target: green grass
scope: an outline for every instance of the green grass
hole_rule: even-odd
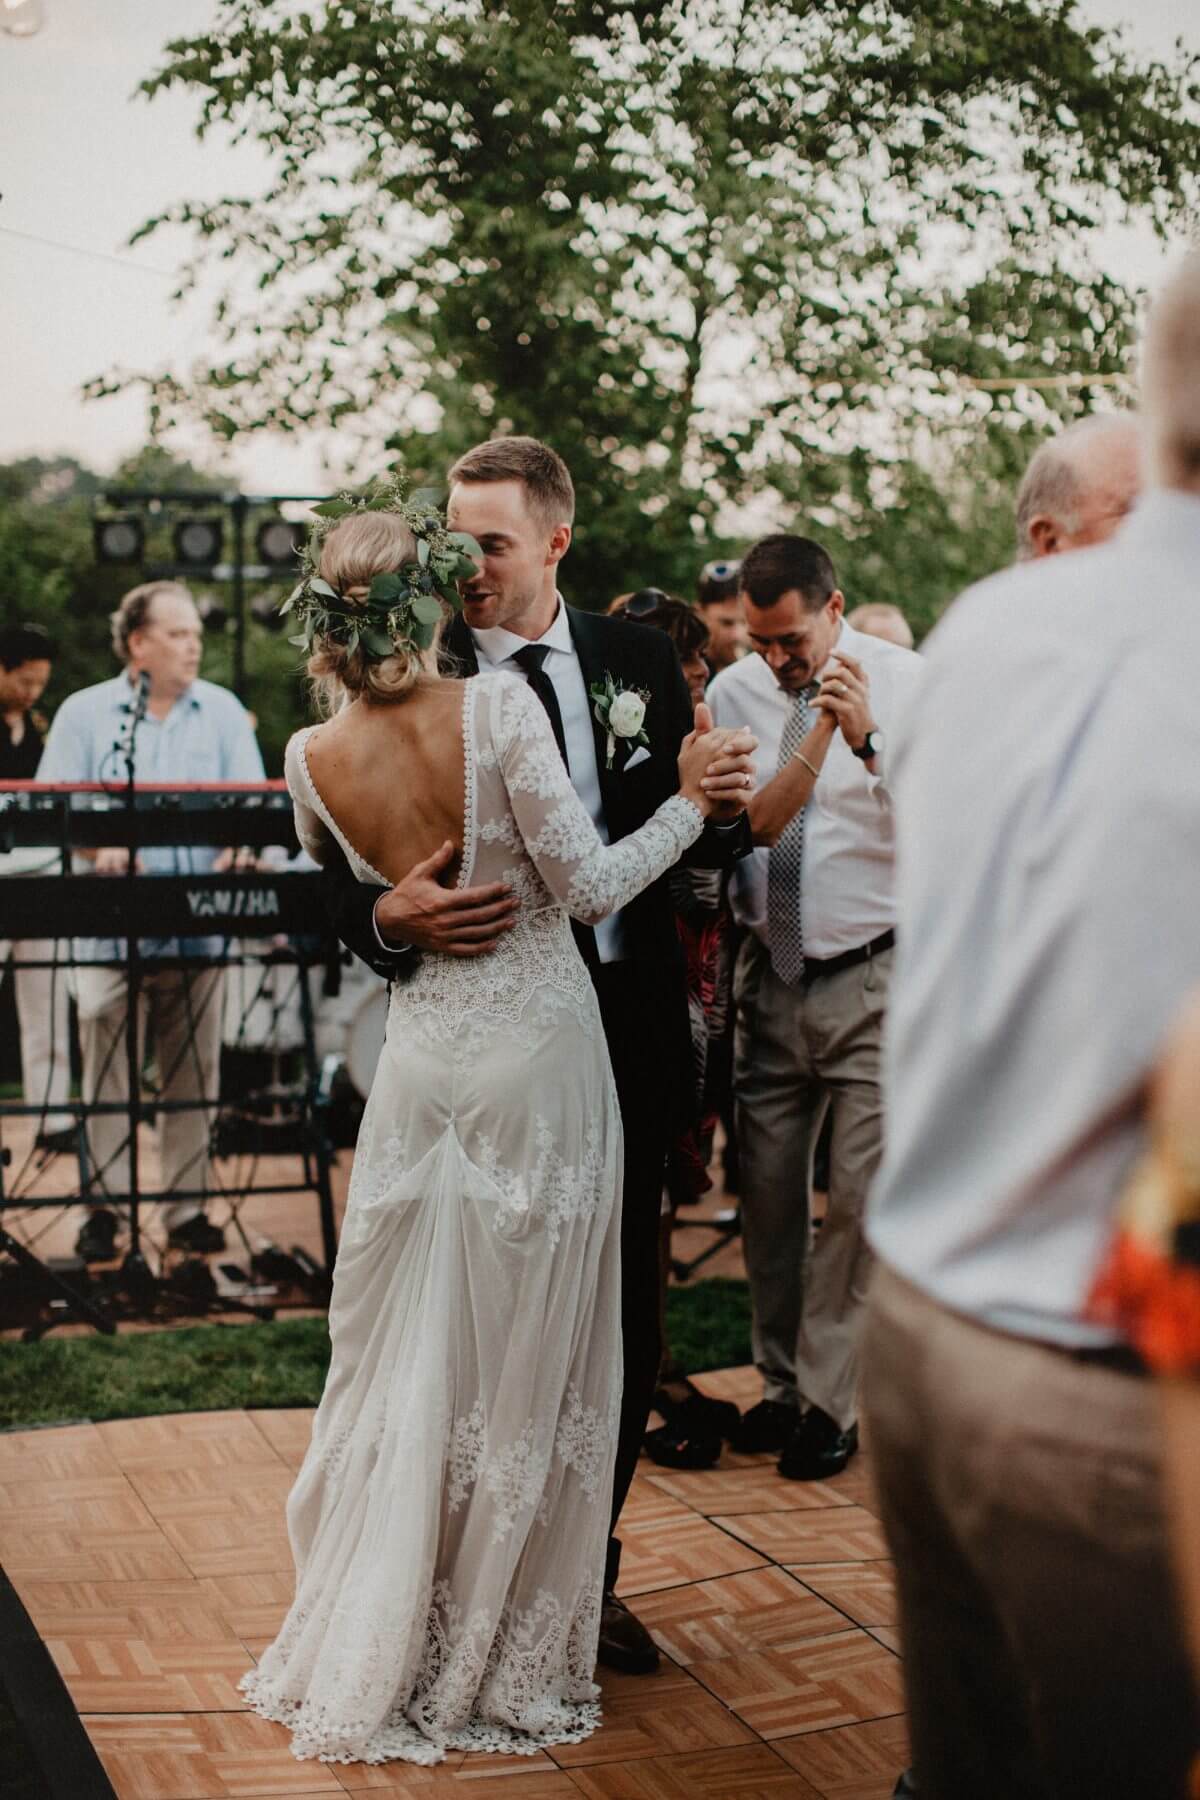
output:
[[[330,1348],[324,1317],[232,1325],[211,1324],[166,1331],[44,1340],[38,1344],[0,1343],[0,1428],[211,1410],[312,1406],[319,1400]],[[669,1291],[668,1334],[674,1361],[686,1372],[737,1365],[749,1360],[749,1298],[745,1282],[716,1278]]]

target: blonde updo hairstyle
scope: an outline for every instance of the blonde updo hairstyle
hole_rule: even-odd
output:
[[[353,651],[329,634],[316,639],[306,668],[321,710],[328,715],[357,697],[371,704],[394,704],[404,699],[418,684],[435,675],[436,649],[423,653],[412,641],[395,639],[395,653],[382,659],[368,654],[361,646]],[[363,511],[340,519],[325,536],[320,553],[319,575],[346,600],[365,602],[373,577],[393,572],[417,558],[416,538],[402,516],[396,513]]]

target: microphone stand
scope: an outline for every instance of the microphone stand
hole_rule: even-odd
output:
[[[138,676],[126,742],[118,747],[126,765],[125,798],[127,817],[128,859],[126,871],[126,917],[127,1011],[125,1037],[128,1088],[130,1225],[130,1247],[122,1264],[123,1285],[132,1296],[141,1297],[156,1285],[140,1249],[139,1215],[140,1203],[139,1152],[138,1134],[141,1115],[139,1033],[138,1028],[142,962],[139,939],[136,934],[137,826],[135,773],[137,728],[147,715],[150,693],[150,673],[144,669]]]

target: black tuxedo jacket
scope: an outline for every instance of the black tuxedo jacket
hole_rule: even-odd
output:
[[[568,608],[569,625],[587,688],[611,673],[619,687],[646,689],[650,696],[643,728],[650,742],[649,756],[627,769],[634,747],[619,740],[611,771],[606,767],[605,733],[593,717],[602,804],[610,842],[636,831],[677,788],[677,755],[681,740],[693,726],[693,708],[675,649],[666,634],[652,627]],[[666,879],[662,877],[623,909],[625,945],[645,996],[647,1028],[662,1039],[662,1051],[685,1072],[689,1067],[684,964]],[[373,922],[374,907],[384,888],[359,882],[333,844],[322,876],[326,902],[336,933],[349,948],[379,974],[403,982],[416,966],[418,951],[386,952],[380,945]],[[729,867],[753,846],[745,818],[734,826],[708,827],[685,859],[694,867]],[[446,632],[442,645],[461,676],[479,673],[474,641],[460,614]],[[620,1046],[610,1046],[615,1059]]]

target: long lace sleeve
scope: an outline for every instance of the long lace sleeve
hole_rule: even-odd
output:
[[[612,845],[605,845],[569,779],[543,707],[523,682],[514,676],[497,683],[492,705],[492,737],[517,827],[542,880],[558,902],[581,922],[594,925],[625,905],[673,865],[703,831],[703,816],[692,802],[677,794],[667,799],[639,829]]]
[[[303,755],[304,732],[299,732],[289,740],[285,754],[285,777],[293,802],[294,820],[299,841],[306,852],[319,864],[323,865],[328,859],[330,844],[336,841],[312,803],[312,794]]]

